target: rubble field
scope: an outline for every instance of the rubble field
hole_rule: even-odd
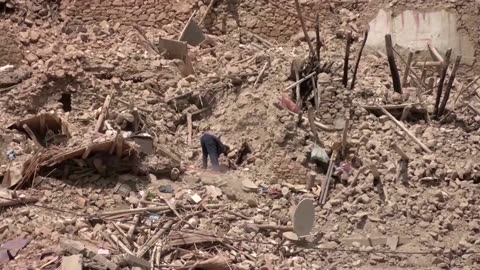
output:
[[[205,270],[258,269],[480,269],[480,208],[476,201],[480,191],[480,69],[478,65],[480,1],[476,1],[282,0],[215,1],[111,0],[100,1],[56,0],[0,0],[0,269],[52,269],[70,270],[93,269],[201,269]],[[222,172],[202,169],[201,134],[214,133],[233,150],[220,158]],[[435,44],[436,37],[452,33],[460,39]],[[442,28],[434,17],[458,19],[441,22]]]

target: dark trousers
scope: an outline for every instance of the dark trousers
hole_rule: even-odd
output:
[[[221,154],[219,150],[216,142],[213,138],[208,135],[205,135],[200,138],[202,148],[203,160],[203,167],[206,168],[207,166],[207,159],[209,155],[211,161],[213,169],[219,169],[219,163],[218,159],[220,155]]]

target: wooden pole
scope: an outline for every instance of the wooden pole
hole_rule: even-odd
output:
[[[410,67],[413,59],[413,55],[414,55],[412,51],[409,51],[407,61],[405,68],[404,75],[403,73],[402,86],[404,87],[406,86],[410,70]]]
[[[187,125],[188,131],[187,140],[189,145],[192,145],[192,115],[191,113],[187,113]]]
[[[351,32],[350,31],[347,35],[346,40],[345,54],[343,70],[343,76],[342,81],[345,88],[346,88],[348,84],[348,80],[349,62],[349,58],[351,42],[352,42]]]
[[[450,96],[451,89],[455,80],[456,74],[462,57],[461,56],[457,56],[454,65],[453,69],[451,74],[445,91],[445,95],[440,106],[438,113],[439,113],[438,117],[440,117],[444,114],[446,105]]]
[[[363,50],[365,46],[368,36],[368,30],[366,30],[364,35],[364,39],[361,46],[356,62],[355,66],[352,80],[351,85],[351,90],[353,90],[355,85],[357,73]]]
[[[320,31],[319,18],[319,14],[317,14],[316,17],[315,31],[316,33],[316,53],[318,64],[320,64],[320,49],[322,45],[320,41]]]
[[[199,25],[202,25],[207,15],[211,9],[215,1],[216,0],[211,0],[207,8],[200,21],[199,20]],[[192,16],[196,13],[193,13],[191,17],[194,17]]]
[[[306,38],[310,51],[312,54],[315,52],[311,41],[308,35],[308,34],[303,16],[301,12],[301,8],[299,2],[299,0],[295,0],[295,4],[298,16],[301,23],[302,29],[304,33],[305,38]]]
[[[452,49],[448,49],[445,55],[444,63],[439,83],[438,84],[437,93],[435,103],[434,112],[434,116],[437,120],[438,118],[438,112],[441,99],[442,92],[443,86],[446,76],[450,60]]]
[[[402,94],[402,90],[401,85],[399,73],[395,62],[395,57],[393,51],[393,46],[392,39],[390,34],[386,34],[385,37],[386,50],[388,61],[390,68],[392,78],[393,88],[396,93]]]

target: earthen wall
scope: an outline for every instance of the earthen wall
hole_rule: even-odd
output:
[[[115,23],[119,22],[124,25],[136,24],[147,27],[161,28],[173,21],[186,21],[194,10],[198,10],[195,17],[199,22],[211,0],[185,0],[181,1],[153,0],[96,0],[90,1],[80,0],[62,1],[62,9],[68,18],[82,23],[98,23],[104,20]],[[239,26],[263,37],[275,38],[280,41],[285,41],[301,30],[299,21],[297,17],[293,1],[280,0],[269,2],[265,0],[229,1],[221,1],[217,0],[206,17],[203,25],[207,28],[210,33],[223,33],[236,30]],[[321,8],[320,3],[306,3],[301,6],[306,18],[306,24],[311,30],[314,22],[314,16]]]

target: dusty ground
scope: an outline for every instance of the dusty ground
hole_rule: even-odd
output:
[[[107,95],[114,93],[110,109],[109,123],[131,112],[130,104],[143,114],[146,132],[153,134],[157,152],[139,161],[144,173],[121,172],[122,163],[111,165],[103,175],[88,165],[77,169],[80,161],[54,166],[58,170],[42,170],[35,180],[17,191],[17,195],[39,198],[37,203],[2,209],[0,225],[1,242],[26,237],[32,241],[11,261],[2,265],[2,269],[57,269],[67,251],[59,244],[66,239],[82,241],[109,252],[105,257],[109,259],[126,252],[104,234],[115,235],[136,251],[161,227],[174,219],[174,224],[144,257],[147,261],[164,247],[169,247],[176,235],[193,231],[200,235],[213,235],[220,240],[174,246],[164,252],[158,262],[166,269],[174,269],[220,255],[235,269],[480,269],[478,189],[480,180],[480,117],[466,106],[473,99],[475,84],[461,96],[454,112],[442,122],[410,118],[402,123],[432,151],[428,154],[384,115],[374,115],[364,108],[368,105],[382,105],[418,103],[417,88],[411,83],[403,95],[393,93],[387,59],[381,54],[367,50],[363,55],[354,91],[346,89],[341,84],[345,40],[335,36],[337,28],[346,28],[345,14],[353,13],[355,26],[362,30],[379,8],[390,3],[371,1],[365,5],[339,7],[335,16],[324,16],[322,60],[334,62],[334,72],[319,76],[322,103],[316,114],[317,120],[337,131],[319,131],[319,136],[329,154],[334,142],[340,141],[348,109],[352,111],[348,136],[350,146],[344,159],[352,164],[353,172],[334,179],[325,205],[315,207],[315,225],[310,236],[300,242],[285,240],[280,231],[258,229],[253,224],[292,225],[290,209],[304,198],[318,199],[320,182],[310,191],[304,190],[308,173],[315,172],[320,180],[325,179],[325,172],[308,160],[315,140],[307,120],[298,126],[295,117],[273,105],[292,82],[286,80],[294,55],[305,56],[308,48],[305,42],[292,41],[268,46],[254,40],[241,42],[237,30],[217,38],[217,46],[191,48],[190,53],[197,75],[184,77],[178,71],[179,62],[148,51],[133,28],[105,21],[79,28],[62,23],[28,26],[6,17],[2,19],[4,36],[0,39],[2,51],[8,51],[0,59],[0,65],[15,64],[15,74],[0,82],[11,81],[14,86],[6,85],[0,97],[0,121],[1,175],[7,170],[6,151],[16,152],[15,166],[40,151],[24,133],[6,128],[9,124],[45,112],[57,114],[68,124],[71,137],[65,149],[87,144],[114,131],[99,133],[93,131],[98,113]],[[201,151],[198,140],[204,130],[222,135],[222,140],[238,149],[245,140],[254,151],[238,169],[221,174],[200,171]],[[178,216],[169,210],[142,212],[137,233],[127,242],[113,224],[129,226],[134,222],[133,214],[106,217],[106,211],[135,208],[144,193],[151,206],[166,206],[165,201],[177,207]],[[463,4],[450,1],[436,3],[435,8],[455,7],[463,16],[461,22],[478,43],[472,16],[476,7],[472,1]],[[392,251],[388,245],[370,246],[359,240],[346,245],[344,239],[363,239],[395,236],[407,239]],[[407,186],[395,179],[400,157],[392,148],[395,143],[410,157]],[[173,38],[185,22],[177,22],[158,29],[146,29],[149,40],[160,36]],[[170,169],[177,166],[158,147],[163,147],[180,156],[184,170],[177,181],[170,180]],[[187,114],[202,108],[211,106],[211,113],[202,113],[192,119],[192,145],[188,141]],[[475,67],[461,67],[457,79],[466,85],[476,77]],[[374,181],[374,175],[369,168],[358,175],[357,183],[352,183],[360,167],[374,164],[380,173],[380,184]],[[86,255],[83,269],[105,269],[104,265]],[[423,102],[432,115],[435,94],[422,93]],[[242,183],[246,178],[259,186],[257,191],[244,191]],[[256,85],[257,74],[267,61],[271,61],[263,79]],[[193,99],[166,102],[191,90]],[[356,59],[361,42],[354,42],[349,63]],[[60,100],[64,93],[71,94],[71,110]],[[131,190],[123,194],[115,189],[118,183],[127,184]],[[420,1],[406,5],[394,2],[394,8],[419,7]],[[201,203],[193,203],[189,197],[196,193],[203,199]],[[160,192],[170,184],[174,193]],[[396,59],[402,75],[404,65]],[[8,197],[11,193],[3,190],[1,196]],[[446,108],[453,111],[453,100]],[[454,87],[452,97],[458,93],[458,87]],[[204,267],[200,269],[225,269]]]

